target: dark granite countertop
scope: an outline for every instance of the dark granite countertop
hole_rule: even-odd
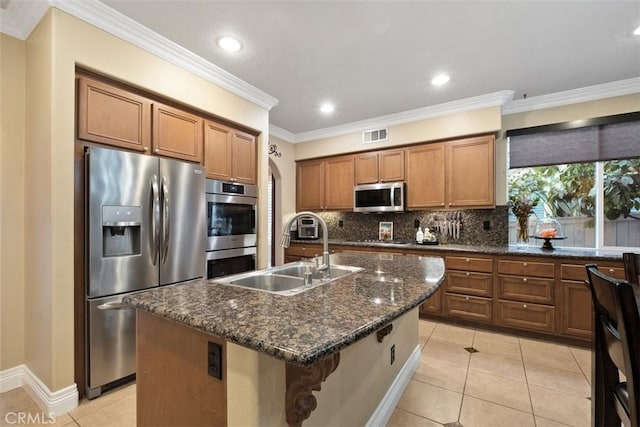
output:
[[[540,246],[533,247],[527,246],[477,246],[448,244],[436,245],[420,245],[413,243],[390,243],[338,240],[329,240],[329,243],[334,245],[364,247],[391,248],[410,250],[422,250],[430,252],[444,251],[449,252],[461,252],[494,255],[528,256],[585,259],[616,261],[622,261],[622,251],[596,250],[590,249],[568,248],[556,248],[553,250],[545,250],[541,249],[542,241],[540,241]],[[292,242],[304,244],[322,244],[322,240],[293,240]]]
[[[351,344],[379,329],[426,300],[441,285],[444,274],[444,261],[441,257],[401,256],[349,252],[330,255],[332,264],[364,267],[362,271],[292,296],[284,296],[233,286],[218,284],[213,280],[197,280],[182,284],[167,286],[137,293],[124,298],[125,303],[159,316],[220,337],[226,340],[295,364],[306,366]]]

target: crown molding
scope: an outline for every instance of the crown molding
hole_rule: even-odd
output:
[[[513,114],[517,113],[561,106],[566,105],[597,100],[617,96],[621,96],[636,93],[640,93],[640,77],[613,82],[565,91],[523,99],[515,100],[508,104],[503,109],[503,115]]]
[[[369,130],[374,128],[391,126],[453,114],[489,107],[502,106],[513,98],[514,91],[505,90],[488,94],[406,111],[354,122],[347,124],[295,134],[295,140],[289,142],[299,143],[313,140]]]
[[[278,103],[278,99],[253,86],[168,39],[147,28],[97,0],[49,0],[19,1],[13,0],[7,9],[2,12],[2,32],[12,35],[21,39],[26,39],[49,7],[54,7],[99,28],[144,50],[200,77],[249,101],[267,110],[271,110]]]
[[[46,1],[42,0],[25,1],[11,0],[6,9],[0,8],[0,28],[1,32],[21,40],[26,40],[46,12],[49,6]]]
[[[270,123],[269,128],[269,134],[280,139],[285,141],[291,143],[295,142],[297,136],[293,133]]]

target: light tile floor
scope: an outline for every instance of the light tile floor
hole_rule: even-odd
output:
[[[467,427],[534,426],[541,427],[566,425],[583,427],[590,426],[590,350],[580,348],[421,320],[420,327],[421,362],[397,406],[387,427],[409,427],[460,426]],[[135,383],[106,393],[93,401],[83,400],[75,410],[49,421],[24,389],[19,388],[0,395],[0,426],[18,425],[18,414],[31,414],[30,425],[42,424],[74,427],[135,426]],[[477,352],[470,353],[465,348],[473,347]]]

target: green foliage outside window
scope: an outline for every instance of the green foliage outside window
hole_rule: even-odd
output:
[[[595,217],[595,163],[581,163],[581,164],[555,165],[516,169],[509,171],[508,180],[509,201],[524,197],[541,202],[548,217]],[[610,221],[620,217],[640,219],[637,213],[640,209],[640,159],[604,161],[603,185],[604,189],[604,214]]]

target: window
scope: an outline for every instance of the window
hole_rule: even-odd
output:
[[[519,130],[509,134],[510,166],[507,179],[509,200],[528,198],[534,206],[529,223],[529,232],[533,231],[537,218],[552,217],[561,223],[567,240],[554,242],[554,246],[606,249],[613,248],[625,249],[640,248],[640,119],[640,114],[633,113],[629,115],[612,116],[604,119],[606,123],[576,128],[562,124],[566,128],[558,130],[556,126]],[[516,219],[512,214],[510,220],[509,243],[516,243]],[[529,245],[538,246],[541,242],[530,238]]]

